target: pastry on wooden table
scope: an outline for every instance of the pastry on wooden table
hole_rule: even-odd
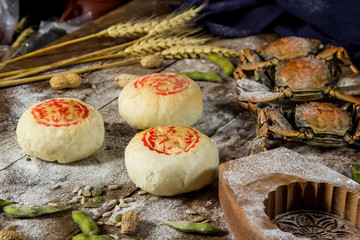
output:
[[[83,102],[78,99],[70,98],[58,98],[56,99],[51,99],[36,103],[27,109],[19,119],[16,132],[17,136],[17,141],[22,149],[31,156],[39,158],[48,161],[57,161],[60,163],[67,163],[77,161],[88,157],[98,151],[103,143],[105,134],[104,123],[103,119],[99,112],[92,106]]]
[[[173,125],[192,126],[202,115],[203,110],[202,93],[196,82],[187,77],[181,75],[166,73],[155,73],[141,77],[126,85],[119,95],[118,102],[118,107],[121,117],[130,125],[135,128],[142,130],[161,125]]]
[[[125,149],[125,164],[130,178],[137,186],[146,191],[155,195],[168,196],[194,191],[199,189],[212,182],[218,171],[219,159],[218,149],[211,139],[197,130],[193,128],[182,126],[167,125],[163,126],[154,127],[136,134]]]

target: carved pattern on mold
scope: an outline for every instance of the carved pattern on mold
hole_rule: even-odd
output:
[[[312,239],[325,239],[323,240],[332,239],[360,239],[360,232],[354,225],[347,221],[338,217],[336,215],[323,212],[307,210],[301,211],[294,211],[281,214],[275,217],[272,221],[280,229],[285,232],[289,232],[298,237],[306,237]]]

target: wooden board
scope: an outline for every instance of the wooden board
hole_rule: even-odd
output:
[[[329,207],[329,213],[334,214],[338,214],[343,218],[350,215],[356,216],[350,225],[357,226],[360,220],[358,217],[358,200],[360,196],[360,185],[354,181],[325,166],[318,162],[313,162],[294,151],[282,147],[259,154],[249,156],[226,162],[221,164],[219,170],[219,196],[221,207],[235,237],[240,240],[281,239],[304,239],[299,237],[302,233],[304,238],[311,235],[305,235],[307,230],[298,229],[297,233],[297,237],[288,232],[280,230],[272,221],[274,218],[274,214],[268,214],[275,211],[279,212],[276,215],[293,211],[304,210],[311,210],[316,208],[301,207],[303,202],[299,198],[309,199],[313,196],[312,202],[321,202],[321,193],[312,195],[310,191],[307,192],[302,189],[290,188],[289,186],[296,183],[300,187],[305,182],[310,182],[316,184],[328,184],[326,186],[337,187],[356,195],[356,200],[354,206],[347,201],[346,197],[342,199],[338,193],[335,197],[335,190],[329,191],[329,196],[332,200]],[[336,223],[332,228],[328,225],[329,232],[335,236],[337,231],[352,236],[353,232],[348,232],[342,228],[341,224]],[[326,231],[321,231],[319,226],[314,225],[308,232],[316,236],[316,233],[325,238]],[[279,187],[286,187],[286,194],[281,196]],[[297,222],[291,223],[292,228],[302,220],[298,218]],[[305,229],[309,225],[308,221],[302,228]],[[294,207],[297,200],[299,202],[298,207]],[[325,204],[318,204],[323,209]],[[255,166],[259,162],[262,166]],[[319,232],[316,231],[316,227],[319,227]],[[359,231],[357,230],[357,237],[359,237]],[[274,198],[269,197],[273,194]],[[291,222],[291,219],[286,221]]]

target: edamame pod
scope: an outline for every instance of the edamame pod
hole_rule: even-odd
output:
[[[220,54],[216,53],[212,53],[214,54],[211,54],[204,56],[204,59],[206,59],[220,66],[224,73],[228,75],[232,75],[234,70],[234,66],[230,60]]]
[[[191,78],[193,80],[203,80],[215,82],[220,82],[223,80],[218,75],[214,73],[206,72],[192,71],[194,72],[182,72],[178,74],[181,75]]]
[[[84,234],[89,235],[95,235],[97,234],[99,230],[97,224],[85,213],[81,211],[73,211],[72,213],[72,217],[74,221],[78,224]],[[80,237],[79,239],[81,239]]]
[[[95,197],[96,196],[100,196],[104,191],[104,189],[102,188],[98,188],[94,189],[91,193],[93,194],[91,195]]]
[[[115,221],[116,224],[122,221],[123,214],[118,214],[117,216],[116,214]]]
[[[163,223],[168,225],[180,231],[188,233],[210,234],[214,234],[220,232],[221,230],[215,226],[211,224],[207,223],[197,223],[186,221],[175,222],[171,221],[164,221]]]
[[[12,201],[7,200],[0,199],[0,209],[7,205],[17,203]]]
[[[83,233],[81,233],[77,235],[72,238],[72,240],[112,240],[115,238],[113,238],[109,235],[90,235]]]
[[[4,212],[14,217],[21,218],[32,218],[50,214],[66,210],[70,208],[70,206],[61,205],[57,206],[41,205],[28,205],[14,204],[10,204],[12,205],[8,205],[3,208]]]

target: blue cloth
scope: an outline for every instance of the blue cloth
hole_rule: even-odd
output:
[[[242,37],[262,33],[277,33],[281,36],[296,36],[320,39],[325,44],[330,44],[344,47],[348,52],[352,60],[357,67],[360,67],[360,0],[208,0],[203,12],[208,14],[197,22],[200,25],[206,25],[213,36],[236,37]],[[182,7],[194,4],[199,6],[204,0],[182,0],[180,6]]]

